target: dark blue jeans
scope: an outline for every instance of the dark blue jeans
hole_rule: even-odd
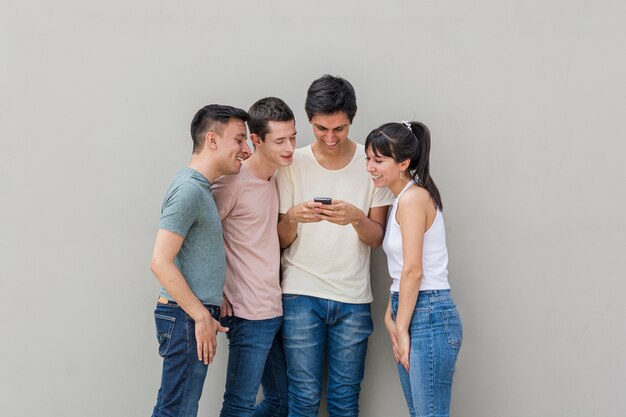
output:
[[[281,334],[282,317],[264,320],[249,320],[233,316],[222,318],[222,324],[229,329],[227,336],[229,340],[229,357],[223,405],[220,417],[242,417],[246,416],[261,417],[286,417],[288,409],[286,365]],[[262,402],[255,404],[259,386],[263,387],[264,398]]]
[[[202,361],[198,360],[195,333],[195,322],[175,303],[171,302],[167,304],[158,303],[154,313],[159,351],[160,356],[163,357],[163,368],[160,388],[158,392],[157,401],[153,411],[152,417],[196,417],[198,409],[198,405],[207,371],[207,367]],[[219,319],[219,306],[206,306],[213,317]]]
[[[406,371],[402,365],[397,364],[400,380],[409,410],[410,417],[448,417],[449,413],[453,378],[457,356],[461,346],[463,334],[461,320],[451,297],[450,290],[429,290],[419,292],[418,298],[411,321],[409,332],[411,345],[409,358],[410,372]],[[395,321],[398,307],[398,292],[391,292],[391,304],[393,317]]]
[[[368,338],[373,329],[370,304],[350,304],[309,296],[285,294],[283,298],[284,321],[283,326],[283,336],[288,368],[289,392],[289,417],[317,417],[321,397],[324,358],[327,358],[328,370],[327,399],[329,416],[358,416],[360,387],[364,374],[364,365]]]

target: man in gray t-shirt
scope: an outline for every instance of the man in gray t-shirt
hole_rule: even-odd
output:
[[[159,228],[172,232],[184,238],[181,249],[174,259],[175,264],[182,274],[194,295],[205,305],[221,305],[225,273],[225,253],[222,235],[221,220],[211,190],[211,183],[199,172],[191,168],[183,168],[175,177],[166,193],[163,203]],[[160,295],[170,301],[174,301],[163,287]]]
[[[193,141],[193,153],[190,163],[176,175],[165,196],[150,268],[162,286],[161,295],[154,313],[160,354],[163,358],[163,369],[161,383],[152,417],[175,415],[196,416],[208,365],[213,359],[216,349],[216,332],[228,330],[218,324],[225,274],[225,256],[220,218],[210,188],[212,182],[222,175],[237,174],[250,150],[246,142],[246,123],[248,116],[244,110],[222,105],[208,105],[198,111],[191,122],[191,134]]]

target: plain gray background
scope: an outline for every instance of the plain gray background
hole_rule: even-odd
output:
[[[626,170],[624,166],[626,98],[625,11],[623,1],[452,0],[394,1],[131,1],[1,1],[0,8],[0,225],[1,415],[15,417],[149,416],[161,374],[152,314],[159,288],[148,267],[162,198],[171,178],[190,158],[189,120],[198,108],[213,101],[246,108],[257,99],[271,94],[285,99],[296,111],[299,147],[311,143],[313,137],[302,106],[310,82],[327,72],[352,81],[360,107],[349,136],[361,143],[369,131],[385,121],[423,120],[432,130],[432,172],[444,199],[453,292],[464,322],[465,338],[457,366],[452,408],[453,415],[466,417],[621,416],[624,412],[626,311],[622,305],[625,290]],[[382,320],[389,282],[383,253],[377,250],[372,257],[375,328],[370,344],[360,408],[364,417],[403,416],[406,410]],[[218,416],[225,372],[226,342],[221,336],[216,364],[210,368],[199,415]]]

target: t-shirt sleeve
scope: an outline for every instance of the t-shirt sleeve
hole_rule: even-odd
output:
[[[375,188],[372,199],[371,207],[376,207],[387,206],[392,205],[395,197],[391,191],[386,187],[379,188]]]
[[[211,186],[212,193],[221,218],[222,220],[228,216],[236,204],[237,197],[236,193],[237,185],[233,183],[232,178],[235,178],[234,174],[233,176],[224,176],[217,179]]]
[[[166,200],[163,205],[161,214],[159,228],[173,232],[185,238],[189,230],[196,220],[201,209],[201,192],[194,184],[185,183],[174,190]]]
[[[292,176],[290,167],[279,168],[276,179],[278,192],[279,194],[279,212],[284,215],[294,204],[294,188]]]

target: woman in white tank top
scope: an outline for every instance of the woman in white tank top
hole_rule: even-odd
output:
[[[390,338],[410,416],[449,416],[452,381],[456,360],[462,342],[462,327],[460,318],[451,297],[447,271],[448,258],[440,194],[429,173],[430,132],[426,126],[418,122],[386,123],[371,132],[366,139],[367,169],[377,187],[387,187],[397,196],[389,216],[383,246],[388,259],[389,273],[392,279],[390,300],[385,316],[385,322]]]

